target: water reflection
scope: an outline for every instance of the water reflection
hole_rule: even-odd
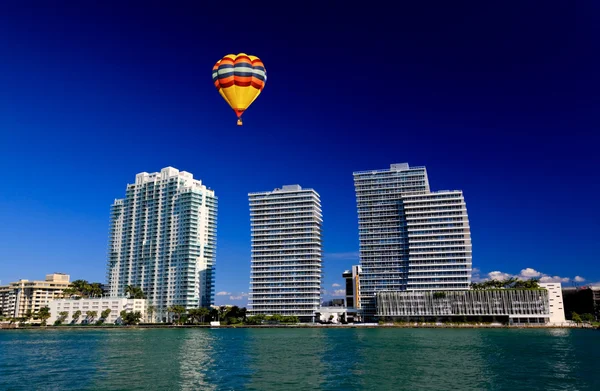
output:
[[[321,358],[324,352],[325,336],[326,330],[312,329],[297,330],[287,329],[266,329],[262,330],[249,330],[248,344],[252,354],[249,364],[251,371],[251,376],[247,385],[247,389],[254,390],[309,390],[320,389],[324,382],[324,377],[326,369]]]
[[[534,389],[557,390],[600,390],[600,379],[597,375],[600,358],[600,332],[587,330],[533,329],[516,330],[362,329],[232,329],[214,330],[192,329],[130,330],[108,330],[12,331],[0,332],[0,390],[306,390],[445,390],[449,389],[472,390],[527,390]]]
[[[332,329],[323,332],[323,351],[320,357],[325,370],[324,374],[325,380],[323,389],[355,390],[362,390],[364,385],[363,379],[365,354],[364,356],[364,345],[369,342],[364,330],[350,329]]]
[[[217,389],[217,383],[212,383],[207,378],[209,373],[214,372],[216,337],[208,330],[194,329],[196,330],[183,330],[182,344],[178,352],[178,356],[176,360],[179,364],[180,390],[213,390]]]
[[[94,365],[96,369],[96,373],[90,384],[88,389],[119,390],[147,390],[150,383],[153,389],[177,389],[177,385],[180,381],[180,374],[179,367],[181,363],[178,355],[183,346],[185,339],[182,330],[157,330],[140,329],[136,330],[113,330],[99,331],[99,341],[95,355]]]

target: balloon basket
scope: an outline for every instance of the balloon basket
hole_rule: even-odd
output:
[[[243,124],[241,119],[238,119],[237,121],[237,125],[240,126],[244,125]]]

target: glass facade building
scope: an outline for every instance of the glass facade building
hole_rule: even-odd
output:
[[[355,172],[354,177],[359,222],[360,262],[362,269],[360,279],[362,307],[366,316],[375,314],[375,292],[382,290],[394,291],[417,290],[456,290],[467,289],[470,285],[472,260],[470,230],[465,202],[461,191],[445,191],[431,192],[426,167],[411,167],[406,163],[390,165],[390,169]]]

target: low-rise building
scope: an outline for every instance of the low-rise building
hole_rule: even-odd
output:
[[[531,323],[540,324],[559,324],[565,322],[560,283],[551,284],[540,284],[540,289],[496,289],[452,291],[379,291],[376,296],[377,310],[377,317],[382,318],[413,320],[424,319],[428,321],[444,319],[465,319],[469,321],[492,321],[505,322],[513,324]]]
[[[565,313],[568,319],[572,319],[572,314],[576,313],[580,315],[591,313],[598,321],[600,318],[600,286],[583,286],[581,287],[568,287],[562,288],[562,294],[564,298],[565,309]]]
[[[120,318],[121,311],[132,312],[140,311],[142,317],[142,321],[146,321],[147,303],[147,299],[133,299],[117,297],[101,297],[96,298],[66,299],[60,299],[54,300],[49,303],[50,315],[48,322],[50,326],[60,319],[63,324],[84,324],[99,321],[103,311],[110,309],[110,313],[104,320],[105,323],[116,323]],[[79,311],[79,316],[75,318],[72,316]]]
[[[548,323],[553,324],[561,324],[566,322],[565,313],[565,309],[561,286],[561,283],[539,283],[540,287],[545,289],[548,291],[549,305],[549,319]]]
[[[24,318],[29,311],[33,314],[37,312],[42,308],[48,305],[51,300],[62,297],[63,290],[69,287],[70,283],[70,275],[59,273],[47,274],[44,281],[31,281],[24,279],[11,283],[8,285],[0,287],[0,309],[3,316],[14,318]]]

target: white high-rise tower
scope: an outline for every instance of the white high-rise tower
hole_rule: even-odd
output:
[[[358,207],[361,274],[360,279],[362,308],[367,316],[374,313],[374,292],[381,290],[401,291],[406,290],[455,290],[468,289],[471,280],[472,252],[470,230],[466,206],[462,192],[457,190],[430,192],[426,167],[411,167],[406,163],[391,165],[390,169],[354,172],[354,180]]]
[[[112,296],[123,296],[127,285],[141,287],[151,304],[156,307],[156,315],[159,320],[166,318],[166,310],[169,306],[180,305],[187,308],[208,307],[214,303],[214,267],[216,259],[216,233],[217,199],[213,191],[204,186],[200,180],[195,180],[191,173],[168,167],[156,173],[143,172],[136,175],[135,183],[127,185],[125,199],[116,199],[111,208],[111,223],[109,241],[109,255],[107,273],[107,282]]]
[[[252,242],[251,279],[249,302],[249,314],[298,316],[303,321],[313,320],[314,316],[320,305],[322,272],[322,251],[321,236],[322,218],[319,194],[312,189],[303,189],[297,185],[289,185],[272,191],[249,194]]]

